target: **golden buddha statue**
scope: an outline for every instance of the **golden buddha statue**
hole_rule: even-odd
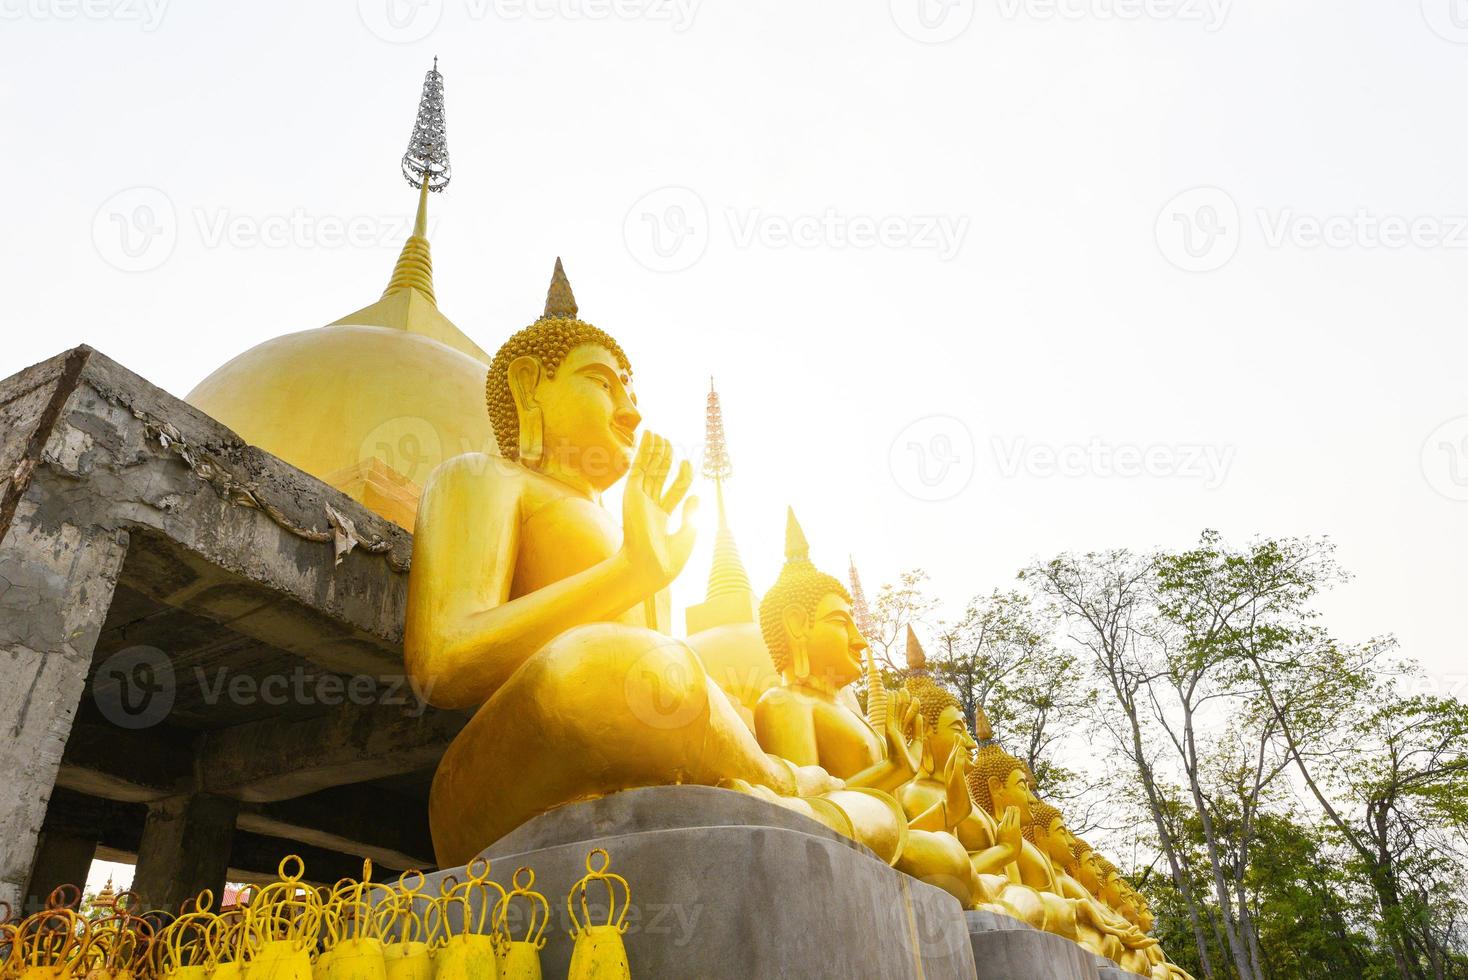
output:
[[[816,568],[809,558],[808,543],[792,511],[787,516],[786,565],[760,605],[761,628],[781,684],[761,695],[753,714],[761,747],[798,766],[818,767],[842,782],[842,788],[821,794],[853,819],[854,836],[904,872],[949,891],[967,907],[975,900],[976,879],[969,857],[947,824],[965,815],[953,804],[939,804],[915,823],[895,797],[920,773],[924,756],[934,751],[921,714],[922,705],[903,691],[888,702],[880,731],[840,698],[840,692],[862,676],[866,642],[855,622],[850,594],[841,582]],[[950,750],[939,764],[955,787],[945,795],[966,797],[961,766]],[[955,741],[941,734],[937,740],[951,749]]]
[[[978,746],[970,731],[961,705],[953,694],[932,680],[927,671],[926,655],[910,625],[907,631],[907,664],[910,672],[904,688],[919,706],[926,732],[918,774],[900,790],[899,797],[915,828],[949,830],[964,846],[976,875],[1000,875],[1019,857],[1021,832],[1019,810],[1007,809],[998,821],[975,805],[967,784],[971,756]],[[979,709],[979,726],[988,738],[987,720]],[[991,891],[976,883],[975,896]]]
[[[687,645],[657,631],[658,596],[682,570],[693,548],[693,499],[683,502],[693,477],[687,461],[676,467],[668,441],[646,434],[632,453],[639,422],[629,360],[614,339],[582,319],[559,260],[543,316],[502,345],[487,375],[487,401],[501,454],[468,453],[446,461],[428,477],[417,517],[404,637],[407,668],[431,704],[477,711],[442,758],[430,795],[430,822],[439,865],[461,865],[505,833],[551,807],[634,787],[739,780],[785,797],[798,795],[800,772],[765,752]],[[626,476],[621,529],[601,505],[601,494]],[[681,527],[669,526],[682,503]]]

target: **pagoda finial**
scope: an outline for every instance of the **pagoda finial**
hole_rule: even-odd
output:
[[[413,187],[420,187],[426,182],[430,191],[438,192],[446,188],[452,178],[447,144],[443,76],[437,71],[437,59],[435,55],[434,67],[426,73],[418,110],[408,147],[401,161],[401,169],[405,178]]]
[[[852,598],[852,607],[853,617],[860,632],[869,642],[875,635],[875,626],[872,616],[853,557],[849,555],[849,587]]]
[[[447,150],[443,100],[443,77],[438,73],[436,64],[426,75],[420,104],[409,146],[401,161],[401,170],[408,182],[420,190],[413,231],[404,246],[395,266],[384,297],[404,289],[415,289],[436,305],[433,283],[431,254],[427,237],[427,200],[429,192],[439,192],[448,185],[451,175]]]
[[[557,257],[543,315],[544,318],[556,317],[573,319],[577,317],[579,310],[570,284],[565,272],[561,258]]]
[[[926,655],[911,625],[908,624],[906,632],[906,660],[908,668],[911,672],[921,674],[926,672]]]
[[[809,559],[809,545],[801,527],[798,522],[792,507],[787,507],[786,545],[785,554],[787,562]]]
[[[708,587],[707,600],[712,601],[724,595],[741,594],[753,595],[752,589],[728,523],[723,483],[732,473],[723,427],[721,406],[711,378],[711,386],[706,409],[706,449],[703,470],[704,476],[714,482],[718,513],[718,526]]]
[[[732,476],[732,465],[728,452],[722,416],[720,400],[711,376],[710,390],[707,397],[706,416],[706,445],[703,469],[705,478],[718,482],[728,479]]]

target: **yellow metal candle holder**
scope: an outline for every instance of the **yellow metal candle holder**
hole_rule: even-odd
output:
[[[318,959],[318,974],[324,972],[325,980],[388,980],[381,928],[383,921],[378,909],[385,901],[392,908],[393,892],[387,885],[371,882],[372,867],[369,859],[364,864],[362,879],[357,881],[347,880],[339,883],[323,906],[323,913],[325,950]],[[321,958],[328,960],[324,971],[319,970]]]
[[[443,879],[443,892],[434,905],[441,945],[434,950],[435,980],[498,980],[497,951],[502,942],[492,931],[491,912],[506,895],[503,888],[489,879],[490,862],[481,856],[467,866],[468,880],[461,883],[451,875]],[[459,918],[460,927],[456,930],[452,925],[455,912]],[[498,892],[498,899],[491,902],[491,894]]]
[[[567,980],[630,980],[631,974],[623,937],[627,928],[626,919],[630,906],[630,887],[624,878],[609,871],[610,857],[606,850],[598,848],[589,852],[586,863],[588,873],[570,890],[566,902],[574,944]],[[608,897],[607,921],[601,925],[593,925],[587,901],[587,891],[591,883],[599,881],[605,885]],[[623,901],[618,915],[616,885],[621,885]],[[582,916],[578,918],[574,906],[579,901]]]
[[[69,980],[78,975],[84,976],[92,963],[91,947],[93,939],[90,924],[79,914],[80,890],[70,885],[63,885],[54,890],[48,898],[47,907],[15,925],[12,932],[12,949],[7,959],[8,974],[21,980]]]
[[[545,934],[550,918],[549,904],[545,896],[534,890],[535,872],[527,867],[519,867],[512,877],[512,890],[507,893],[496,908],[494,931],[504,939],[500,950],[499,969],[501,980],[541,980],[540,951],[546,943]],[[509,919],[512,902],[518,898],[525,900],[529,906],[522,940],[514,940]]]
[[[422,895],[425,882],[423,874],[415,869],[403,873],[390,899],[379,907],[379,914],[390,915],[391,928],[386,921],[378,925],[384,938],[384,955],[387,980],[433,980],[434,968],[424,907],[427,901]]]
[[[316,891],[304,883],[305,868],[301,859],[293,855],[283,859],[279,867],[280,880],[265,886],[255,893],[246,909],[244,943],[247,958],[243,966],[243,980],[312,980],[312,955],[320,933],[322,917],[322,904]]]
[[[156,964],[159,976],[166,980],[209,980],[209,972],[212,967],[211,934],[219,917],[212,912],[213,892],[206,889],[191,903],[187,903],[179,916],[162,930],[158,937]]]

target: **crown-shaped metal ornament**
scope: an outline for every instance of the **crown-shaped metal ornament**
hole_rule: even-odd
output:
[[[408,148],[401,161],[401,169],[406,180],[415,188],[421,188],[426,180],[428,191],[440,192],[450,183],[451,171],[447,144],[443,77],[437,70],[437,56],[433,68],[426,73],[419,106]]]

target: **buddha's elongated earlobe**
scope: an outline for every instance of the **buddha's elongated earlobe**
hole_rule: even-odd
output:
[[[792,637],[792,672],[797,679],[805,679],[809,677],[811,672],[809,658],[807,641],[804,636]]]
[[[543,436],[544,427],[542,410],[537,406],[532,406],[519,412],[518,459],[527,466],[535,467],[540,463],[544,455]]]
[[[535,389],[541,377],[541,365],[537,358],[530,356],[521,356],[512,361],[508,368],[508,380],[518,419],[517,455],[519,460],[527,466],[535,467],[544,459],[544,418],[542,410],[535,397]]]

